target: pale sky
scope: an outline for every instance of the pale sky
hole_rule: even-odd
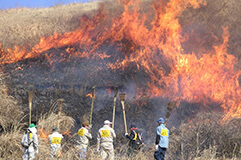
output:
[[[67,4],[76,2],[80,2],[85,3],[94,0],[0,0],[0,9],[4,10],[5,9],[14,8],[18,7],[17,8],[21,7],[36,8],[49,7],[53,6],[57,4]]]

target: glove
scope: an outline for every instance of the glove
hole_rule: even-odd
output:
[[[125,136],[129,135],[127,134],[129,133],[125,133]]]
[[[100,148],[97,148],[97,152],[101,151],[100,150]]]
[[[35,153],[38,154],[39,152],[37,149]]]
[[[62,153],[60,149],[58,152],[57,158],[58,156],[58,158],[62,157]]]
[[[155,151],[158,151],[158,145],[155,145]]]

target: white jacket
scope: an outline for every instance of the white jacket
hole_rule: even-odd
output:
[[[80,128],[78,131],[79,141],[78,142],[81,148],[87,148],[89,141],[89,139],[92,139],[92,135],[89,133],[88,129],[87,129],[84,127]]]
[[[50,151],[55,151],[55,152],[61,149],[61,142],[63,138],[62,134],[61,134],[56,131],[57,132],[54,132],[50,135],[48,136],[50,144]]]
[[[106,149],[110,149],[113,148],[113,139],[117,137],[116,136],[115,132],[112,128],[107,125],[104,125],[103,127],[99,129],[97,137],[97,148],[99,148],[99,146],[100,146]]]
[[[28,128],[27,130],[31,131],[29,132],[25,132],[22,138],[21,143],[22,144],[27,143],[28,145],[28,152],[33,152],[38,150],[38,138],[36,132],[37,131],[36,128]]]

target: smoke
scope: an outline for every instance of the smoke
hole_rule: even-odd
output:
[[[170,26],[174,26],[173,30],[159,22],[158,16],[151,14],[150,18],[143,22],[138,18],[142,16],[142,12],[133,14],[133,15],[126,11],[127,17],[119,17],[113,20],[114,26],[111,30],[104,25],[111,20],[105,21],[106,15],[102,13],[85,21],[84,32],[77,32],[81,29],[61,35],[45,38],[46,42],[51,43],[50,47],[39,54],[38,56],[20,60],[10,64],[3,65],[4,72],[9,75],[10,93],[16,96],[18,93],[14,91],[14,87],[19,85],[19,88],[25,88],[25,93],[29,86],[33,86],[36,92],[46,91],[46,93],[41,94],[35,102],[36,108],[49,107],[51,99],[65,98],[65,106],[64,110],[77,119],[85,115],[89,116],[91,98],[85,95],[91,93],[92,86],[96,86],[96,97],[94,104],[93,122],[95,127],[94,132],[103,125],[103,121],[107,119],[111,120],[113,106],[114,86],[119,86],[119,93],[126,93],[126,112],[128,125],[134,122],[143,133],[147,144],[152,144],[156,126],[156,120],[160,117],[165,117],[167,103],[171,101],[181,101],[179,108],[175,108],[168,122],[168,126],[173,126],[178,127],[181,121],[190,117],[202,109],[220,108],[221,102],[218,101],[222,95],[214,96],[214,92],[204,92],[205,87],[213,89],[216,85],[205,85],[204,80],[212,81],[213,73],[203,75],[199,73],[205,69],[210,72],[215,63],[206,64],[216,55],[211,55],[207,61],[199,61],[207,50],[213,51],[213,45],[219,44],[221,39],[223,30],[220,24],[230,17],[225,14],[224,20],[218,15],[224,12],[217,5],[221,3],[223,5],[232,3],[227,1],[218,3],[210,0],[207,4],[208,8],[201,6],[200,9],[193,9],[188,6],[179,19],[176,16],[180,13],[176,13],[175,17]],[[116,109],[116,131],[121,135],[124,131],[122,111],[119,99],[118,99]],[[158,14],[165,13],[164,7],[167,5],[162,3],[155,6]],[[142,24],[149,22],[151,18],[154,21],[156,29],[151,32],[150,24]],[[229,68],[224,65],[219,73],[226,73],[229,79]],[[61,41],[68,39],[67,35],[74,40],[74,44],[66,44]],[[238,44],[231,38],[230,50],[237,51],[234,46]],[[232,29],[236,22],[233,21],[230,29],[231,37],[236,33]],[[200,103],[202,98],[212,103]],[[213,12],[215,12],[214,17],[218,18],[213,25]],[[214,102],[210,97],[210,95],[219,99]],[[215,80],[215,83],[223,78],[218,76]],[[56,44],[51,42],[55,40],[58,47],[51,47]],[[161,24],[165,26],[164,29],[159,28]],[[183,29],[179,28],[178,19]],[[204,83],[195,85],[199,81]],[[25,98],[26,94],[19,94]],[[22,102],[27,106],[26,100]],[[193,69],[200,69],[195,71],[190,71]],[[183,79],[179,76],[183,73]],[[234,104],[231,100],[228,104]],[[231,94],[226,96],[234,97]],[[127,28],[127,24],[132,24],[128,27]],[[149,38],[149,41],[143,41]],[[182,93],[187,90],[186,94]],[[174,31],[178,32],[174,35]],[[195,52],[195,56],[191,55]],[[181,41],[178,36],[181,36]],[[74,91],[69,91],[73,88]],[[48,96],[50,93],[52,97]]]

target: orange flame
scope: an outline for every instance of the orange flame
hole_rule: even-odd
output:
[[[92,98],[92,93],[90,93],[85,96],[88,97]]]
[[[228,40],[229,36],[227,27],[223,28],[223,43],[213,46],[213,50],[207,51],[205,54],[201,53],[185,53],[181,43],[185,41],[186,37],[182,35],[182,28],[178,19],[185,10],[190,7],[198,8],[202,5],[206,5],[205,0],[171,0],[164,4],[154,1],[152,6],[155,13],[154,21],[150,23],[149,27],[145,24],[148,20],[148,14],[139,12],[138,1],[124,0],[120,2],[123,6],[124,10],[120,16],[112,20],[112,24],[108,26],[104,26],[106,16],[103,12],[103,5],[96,15],[91,19],[85,18],[85,25],[81,28],[76,29],[75,31],[63,34],[54,33],[53,36],[41,38],[40,42],[33,47],[31,51],[17,47],[0,52],[6,53],[0,59],[0,64],[13,63],[28,58],[33,58],[52,48],[57,47],[69,46],[76,44],[85,49],[81,52],[67,47],[66,51],[70,57],[93,58],[100,58],[104,59],[116,55],[106,55],[106,53],[99,53],[98,47],[107,42],[111,45],[116,44],[118,51],[122,53],[124,58],[117,60],[113,63],[108,62],[107,66],[111,69],[124,69],[134,63],[138,69],[142,68],[148,74],[151,79],[148,83],[149,90],[148,91],[153,96],[167,97],[174,101],[184,100],[190,102],[199,102],[206,104],[210,101],[220,103],[226,114],[224,118],[235,117],[241,118],[241,100],[240,102],[241,92],[240,85],[238,80],[241,73],[241,70],[235,67],[237,60],[233,55],[227,53]],[[163,66],[168,63],[168,70]],[[92,93],[85,95],[92,98]],[[138,4],[133,7],[129,7],[135,3]],[[51,57],[47,57],[52,61]]]
[[[41,128],[37,131],[39,131],[39,137],[44,139],[45,142],[48,142],[48,136],[51,134],[49,133],[44,132],[44,130],[45,129]],[[71,132],[72,131],[67,131],[63,132],[63,135],[66,135],[71,138],[72,137]]]
[[[39,131],[39,137],[43,138],[45,142],[48,142],[48,137],[50,134],[49,133],[45,133],[43,128],[41,128],[37,131]]]
[[[67,136],[71,138],[72,138],[71,131],[66,131],[62,134]]]

